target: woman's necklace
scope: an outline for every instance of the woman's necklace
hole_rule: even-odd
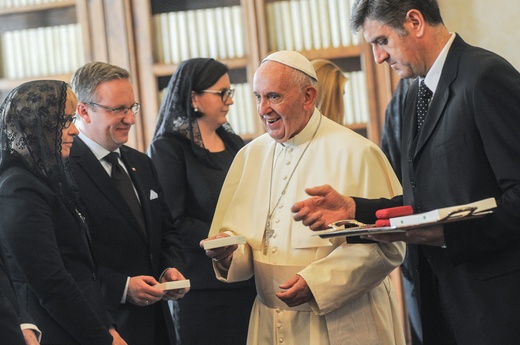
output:
[[[284,187],[281,192],[279,198],[271,210],[271,201],[273,178],[274,168],[276,148],[276,143],[274,146],[272,162],[271,171],[270,181],[269,196],[269,202],[267,219],[262,241],[263,245],[263,254],[266,255],[268,250],[270,240],[274,233],[274,229],[271,228],[271,219],[273,215],[276,208],[285,194],[289,184],[303,156],[307,150],[316,135],[319,128],[321,124],[322,116],[320,113],[319,123],[311,138],[305,147],[302,153],[298,159]]]

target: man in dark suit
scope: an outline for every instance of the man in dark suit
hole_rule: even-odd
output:
[[[372,240],[385,241],[403,240],[411,244],[409,248],[416,258],[412,266],[413,276],[419,296],[424,345],[465,344],[469,345],[518,344],[520,297],[518,290],[520,283],[520,138],[517,131],[520,120],[520,73],[501,57],[486,50],[468,45],[458,35],[449,32],[443,24],[436,0],[357,0],[353,7],[351,26],[356,29],[362,28],[366,39],[372,46],[377,63],[387,62],[403,78],[419,77],[411,86],[406,98],[402,124],[401,161],[403,196],[394,200],[366,200],[341,196],[326,185],[308,190],[313,197],[294,205],[295,217],[316,230],[335,220],[354,218],[367,222],[374,222],[374,210],[403,203],[412,205],[416,213],[471,202],[490,197],[496,198],[498,207],[493,214],[479,219],[436,226],[405,233],[369,236]],[[430,101],[417,106],[421,81],[431,90]],[[418,109],[429,104],[422,127],[417,125]]]
[[[78,97],[77,113],[81,119],[78,125],[81,134],[75,138],[70,158],[78,187],[91,219],[90,229],[95,253],[101,267],[100,274],[105,287],[104,292],[108,308],[116,319],[121,336],[130,344],[174,344],[173,324],[166,299],[180,299],[190,288],[172,290],[167,293],[153,286],[161,282],[185,279],[181,273],[180,248],[178,235],[163,199],[163,194],[152,162],[146,155],[124,145],[127,141],[130,128],[135,122],[135,115],[139,109],[127,71],[119,67],[95,61],[82,67],[74,74],[71,84]],[[119,168],[126,179],[131,195],[124,195],[112,178]],[[112,152],[117,153],[115,161],[109,161],[107,155]],[[134,199],[134,206],[129,200]]]
[[[24,310],[19,308],[15,291],[11,281],[5,258],[4,257],[3,246],[0,242],[0,331],[2,341],[11,345],[34,345],[38,344],[41,337],[41,332],[30,317]]]

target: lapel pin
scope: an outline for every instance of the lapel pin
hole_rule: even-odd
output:
[[[136,169],[133,167],[130,169],[134,172],[136,172]]]

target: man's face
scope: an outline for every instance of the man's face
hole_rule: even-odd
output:
[[[420,75],[424,75],[421,60],[421,50],[415,39],[413,34],[408,29],[411,24],[407,21],[404,27],[408,33],[404,36],[399,34],[395,29],[376,20],[367,19],[363,26],[364,36],[367,42],[371,44],[375,61],[379,64],[386,62],[396,71],[400,78],[414,78]]]
[[[101,83],[97,86],[95,103],[101,106],[84,104],[87,114],[86,116],[82,116],[84,123],[82,129],[87,136],[108,150],[112,151],[125,144],[128,140],[129,132],[132,126],[135,122],[135,116],[131,109],[125,113],[120,111],[115,113],[100,106],[114,109],[119,108],[130,108],[135,102],[132,85],[128,79],[117,79]]]
[[[267,132],[273,139],[280,143],[285,142],[303,130],[311,117],[314,106],[314,99],[310,100],[307,90],[310,86],[305,89],[298,85],[294,84],[290,77],[291,68],[283,64],[271,61],[267,61],[260,65],[254,76],[254,92],[257,102],[257,110]]]

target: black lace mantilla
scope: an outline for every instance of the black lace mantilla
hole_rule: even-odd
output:
[[[0,140],[1,144],[0,161],[0,174],[12,166],[20,166],[28,170],[49,186],[75,212],[74,184],[68,161],[61,158],[62,131],[65,125],[63,121],[66,105],[68,84],[62,81],[50,80],[41,80],[24,83],[10,92],[0,107]]]

